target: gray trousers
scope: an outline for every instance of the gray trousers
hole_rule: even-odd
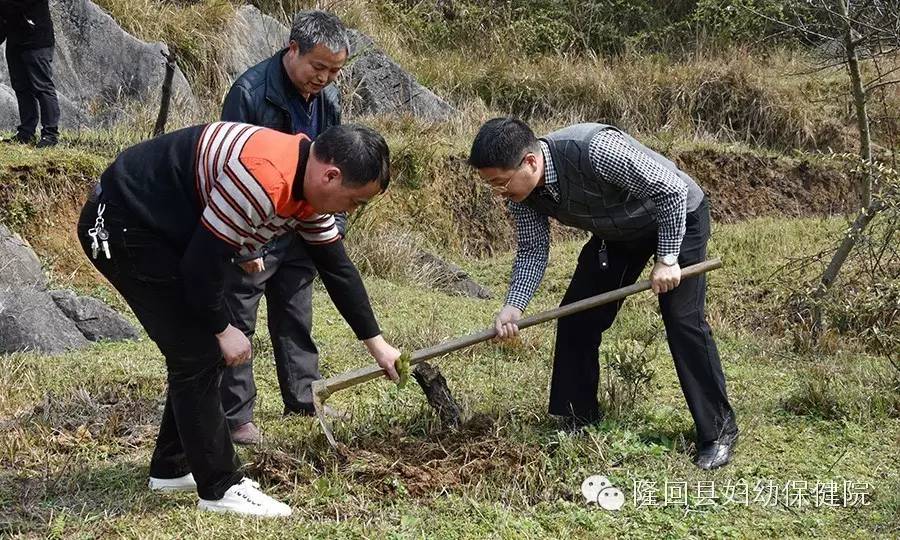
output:
[[[279,385],[286,413],[312,414],[313,410],[311,388],[312,381],[319,379],[318,352],[310,334],[312,322],[312,284],[317,272],[307,253],[304,242],[293,234],[286,234],[271,242],[269,253],[264,257],[265,271],[249,275],[236,264],[230,265],[226,273],[226,301],[231,313],[232,323],[251,339],[255,331],[258,307],[262,294],[266,295],[268,322]],[[225,368],[221,384],[222,403],[229,427],[233,429],[252,420],[257,391],[250,360],[247,364]]]

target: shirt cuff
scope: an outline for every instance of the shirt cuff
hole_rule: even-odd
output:
[[[680,254],[681,238],[668,238],[660,237],[658,241],[656,254],[658,259],[667,255],[674,254],[676,255]]]
[[[510,290],[507,295],[506,299],[505,304],[518,308],[520,311],[524,312],[530,302],[530,298],[523,294],[515,291]]]

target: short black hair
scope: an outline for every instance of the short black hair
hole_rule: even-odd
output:
[[[526,123],[514,117],[503,117],[489,120],[482,125],[472,144],[468,161],[471,166],[477,169],[488,168],[497,168],[507,170],[516,168],[520,163],[524,155],[528,152],[536,152],[540,149],[536,136]]]
[[[343,185],[358,187],[377,181],[382,192],[386,190],[390,181],[390,157],[388,145],[382,136],[373,129],[357,124],[344,124],[330,127],[316,138],[313,147],[313,153],[318,160],[338,167],[341,171]]]

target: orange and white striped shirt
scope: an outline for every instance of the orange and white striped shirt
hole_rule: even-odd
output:
[[[141,230],[163,239],[180,258],[179,270],[186,299],[207,331],[218,334],[230,323],[230,315],[224,300],[226,292],[225,269],[237,250],[239,256],[255,256],[268,240],[279,234],[295,231],[311,246],[307,251],[336,305],[359,339],[367,339],[381,333],[359,274],[343,247],[332,215],[319,213],[296,194],[302,193],[302,180],[311,143],[305,135],[291,135],[242,123],[217,122],[212,124],[188,127],[142,142],[123,151],[101,175],[102,200],[110,206],[108,210],[133,231]]]
[[[303,134],[291,135],[250,125],[230,122],[217,122],[205,126],[197,143],[196,158],[196,191],[203,207],[200,222],[216,236],[236,249],[243,255],[255,252],[275,236],[295,230],[309,244],[325,244],[336,241],[340,237],[333,216],[329,214],[320,214],[305,201],[293,198],[293,187],[300,159],[300,144],[310,140]]]

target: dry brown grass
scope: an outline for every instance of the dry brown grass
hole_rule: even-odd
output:
[[[636,134],[670,134],[683,138],[743,143],[777,149],[847,149],[850,143],[846,133],[847,115],[842,98],[842,74],[833,72],[805,73],[813,67],[813,59],[789,52],[775,52],[764,58],[739,48],[708,56],[697,56],[678,61],[660,56],[627,56],[617,59],[550,56],[523,59],[494,57],[473,64],[470,55],[457,51],[446,51],[427,56],[404,55],[401,61],[416,73],[424,83],[466,108],[473,100],[488,109],[531,118],[535,124],[562,124],[587,120],[611,123]]]

